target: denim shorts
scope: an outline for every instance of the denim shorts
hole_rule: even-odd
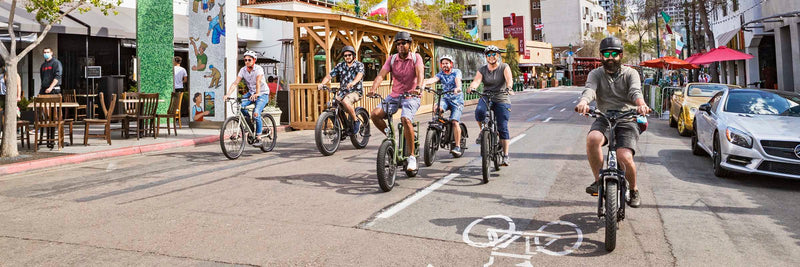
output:
[[[450,110],[450,120],[461,121],[462,112],[464,104],[463,102],[463,98],[460,94],[448,97],[446,96],[441,99],[439,104],[442,110],[446,111]]]
[[[421,100],[417,97],[413,97],[405,98],[401,96],[395,97],[390,95],[385,98],[385,100],[388,104],[388,110],[384,110],[387,114],[387,116],[391,116],[396,113],[399,108],[402,108],[401,117],[406,118],[412,121],[414,120],[414,117],[421,104]],[[379,104],[376,108],[379,108],[383,109],[383,104]]]
[[[508,129],[508,123],[510,115],[511,109],[511,103],[498,103],[494,102],[492,108],[494,112],[498,131],[500,139],[507,140],[510,138],[510,133]],[[483,122],[488,113],[487,105],[483,98],[481,98],[476,108],[475,113],[475,117],[478,122]]]

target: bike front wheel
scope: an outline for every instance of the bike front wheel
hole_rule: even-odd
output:
[[[365,147],[368,145],[370,136],[370,123],[369,114],[366,110],[362,109],[358,109],[356,112],[356,121],[360,122],[360,126],[359,131],[354,133],[350,137],[351,142],[356,149],[360,149]]]
[[[331,112],[323,112],[320,116],[317,122],[315,130],[315,139],[316,145],[320,153],[326,156],[329,156],[335,153],[338,149],[341,139],[340,137],[341,133],[340,125],[336,122],[336,116]]]
[[[223,154],[229,159],[233,160],[239,158],[243,151],[245,144],[245,132],[242,125],[240,123],[238,117],[229,117],[224,122],[220,131],[220,144]]]
[[[605,225],[605,247],[606,251],[610,252],[614,250],[616,246],[617,229],[618,219],[618,212],[620,203],[619,200],[619,193],[617,181],[610,180],[606,182],[604,190],[604,197],[605,211],[604,215]]]
[[[491,136],[493,136],[492,143],[492,147],[494,148],[493,159],[493,163],[494,169],[495,171],[499,171],[500,169],[503,152],[502,147],[499,143],[498,136],[496,133]]]
[[[376,165],[379,185],[383,192],[387,192],[391,191],[395,183],[397,166],[395,159],[395,149],[392,142],[389,140],[385,140],[379,147]]]
[[[438,139],[439,133],[435,128],[429,128],[426,134],[426,138],[423,150],[424,156],[424,162],[427,167],[430,167],[435,161],[436,153],[438,149],[439,145]]]
[[[269,152],[273,150],[276,144],[277,136],[277,132],[276,123],[273,117],[269,114],[263,113],[261,117],[262,117],[262,130],[261,137],[262,143],[261,150],[264,152]]]
[[[483,183],[485,184],[489,182],[489,171],[490,159],[492,155],[491,153],[490,140],[489,141],[490,136],[490,132],[487,130],[483,130],[481,133],[481,145],[482,171],[482,175]]]

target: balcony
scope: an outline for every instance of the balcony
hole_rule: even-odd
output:
[[[478,14],[479,13],[475,10],[465,10],[463,13],[463,14],[462,18],[466,19],[467,18],[476,18]]]
[[[295,2],[301,2],[324,7],[331,8],[335,5],[338,0],[292,0]],[[267,4],[274,3],[287,2],[287,0],[240,0],[240,5],[243,6],[252,5]]]

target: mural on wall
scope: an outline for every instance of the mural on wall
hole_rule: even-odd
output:
[[[173,1],[151,0],[138,0],[137,5],[137,56],[139,60],[139,71],[140,69],[138,88],[141,93],[159,93],[159,98],[168,103],[173,89],[173,70],[172,59],[174,55],[173,9]],[[158,113],[167,113],[167,105],[158,104]]]
[[[190,75],[191,82],[190,95],[192,95],[192,114],[189,118],[193,121],[224,121],[224,100],[220,98],[224,96],[225,82],[223,75],[225,71],[225,10],[225,1],[219,0],[194,0],[188,13],[189,17],[190,55]]]

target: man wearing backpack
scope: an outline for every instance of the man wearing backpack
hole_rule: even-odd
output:
[[[374,95],[386,75],[391,72],[392,74],[392,83],[391,94],[384,99],[388,104],[388,110],[383,110],[382,105],[378,105],[371,113],[371,119],[380,132],[384,132],[387,126],[383,120],[384,117],[393,115],[400,108],[402,108],[401,119],[404,129],[413,129],[413,124],[414,116],[419,108],[421,103],[419,95],[424,82],[424,67],[422,58],[419,54],[410,52],[411,43],[413,40],[408,32],[403,31],[396,34],[394,43],[398,52],[388,58],[374,81],[371,89],[368,94],[370,96]],[[403,132],[406,140],[406,150],[410,155],[407,161],[407,170],[412,171],[417,169],[417,163],[414,154],[414,144],[415,134],[413,130],[408,130]],[[404,92],[413,95],[409,97],[403,97]]]

